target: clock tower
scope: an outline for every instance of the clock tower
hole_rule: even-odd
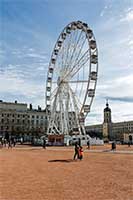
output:
[[[103,130],[103,137],[105,141],[107,141],[111,139],[112,137],[111,138],[112,134],[112,126],[111,113],[111,109],[109,108],[108,99],[106,103],[106,108],[104,110],[104,115]]]

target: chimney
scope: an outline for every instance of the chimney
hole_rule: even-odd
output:
[[[38,104],[38,111],[41,111],[41,108]]]
[[[32,110],[32,104],[29,105],[30,110]]]
[[[15,100],[15,104],[17,104],[17,100]]]

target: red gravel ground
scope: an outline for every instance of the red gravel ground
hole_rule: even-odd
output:
[[[13,149],[0,149],[0,200],[133,200],[133,154],[118,154],[106,152],[101,153],[85,152],[84,155],[84,159],[81,161],[72,161],[71,159],[73,156],[73,149],[65,147],[54,147],[50,148],[50,147],[45,150],[41,148],[21,147],[17,147]],[[119,149],[133,150],[133,147],[129,148],[121,146]],[[93,149],[102,149],[100,148],[106,149],[106,147],[93,147]]]

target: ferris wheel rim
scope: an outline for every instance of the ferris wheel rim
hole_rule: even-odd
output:
[[[76,29],[81,29],[87,34],[85,35],[89,34],[91,35],[87,37],[88,45],[91,45],[90,42],[93,41],[95,48],[96,52],[95,56],[96,60],[94,58],[93,62],[94,60],[96,67],[95,73],[93,78],[95,83],[94,82],[94,87],[92,93],[93,93],[90,97],[90,104],[88,106],[88,111],[84,112],[85,117],[86,117],[89,111],[95,95],[96,83],[97,83],[98,65],[98,61],[97,63],[98,56],[98,52],[96,42],[94,35],[92,31],[88,25],[80,21],[74,21],[70,23],[63,29],[63,30],[59,36],[56,43],[55,44],[51,57],[50,61],[49,66],[47,77],[46,90],[46,107],[50,105],[47,100],[48,81],[48,78],[51,82],[52,80],[53,73],[52,70],[53,69],[54,72],[54,66],[53,64],[53,68],[51,68],[52,62],[55,60],[51,60],[56,57],[55,54],[55,53],[57,49],[57,45],[60,40],[63,33],[66,33],[66,30],[71,30],[72,26],[74,26],[75,24]],[[89,74],[87,87],[85,96],[82,105],[82,107],[80,111],[81,114],[84,108],[85,103],[86,105],[86,100],[88,96],[89,85],[92,77],[90,76],[92,75],[94,75],[90,73],[94,71],[91,71],[92,57],[91,58],[89,64]],[[90,53],[91,57],[93,54],[91,54],[91,48],[89,48]],[[80,28],[77,27],[77,24],[80,27]],[[61,48],[60,46],[58,50]],[[51,79],[51,80],[49,79],[50,77]],[[91,93],[91,88],[90,91]],[[69,28],[71,29],[68,29]],[[51,83],[52,85],[52,82]],[[50,94],[51,96],[51,93]]]

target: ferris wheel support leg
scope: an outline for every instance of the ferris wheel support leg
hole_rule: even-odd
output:
[[[83,133],[87,140],[87,137],[85,127],[84,125],[81,125],[83,132]],[[89,136],[91,135],[88,135],[89,140],[93,139]]]

